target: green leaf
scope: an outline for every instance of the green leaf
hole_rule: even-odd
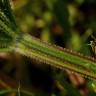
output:
[[[7,20],[7,24],[8,22],[10,24],[12,29],[16,30],[17,26],[16,21],[15,23],[14,15],[13,15],[11,10],[10,1],[8,0],[0,0],[0,13],[3,14],[3,18],[0,19],[3,19],[5,23]],[[1,16],[2,16],[1,14],[0,18]]]
[[[66,0],[56,0],[58,1],[54,4],[53,8],[54,6],[54,10],[53,11],[57,19],[57,20],[64,30],[64,41],[68,40],[66,39],[69,38],[70,33],[70,29],[69,18],[69,14],[67,6],[68,8],[68,1]]]
[[[11,48],[8,47],[11,47],[12,43],[13,44],[15,43],[12,41],[16,41],[16,38],[18,31],[19,33],[18,28],[15,21],[14,16],[12,12],[9,0],[0,0],[0,51],[4,50],[4,52],[6,48],[7,50]]]

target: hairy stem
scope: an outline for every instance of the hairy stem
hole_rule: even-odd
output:
[[[42,62],[53,66],[59,68],[64,69],[68,69],[72,71],[72,72],[76,72],[84,76],[84,77],[88,77],[91,78],[96,79],[96,60],[93,58],[84,56],[81,54],[74,52],[71,51],[67,49],[63,49],[57,46],[56,46],[42,42],[39,40],[27,34],[23,34],[16,44],[15,48],[13,49],[17,52],[23,55],[27,56],[31,58]]]

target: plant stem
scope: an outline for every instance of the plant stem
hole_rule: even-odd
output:
[[[18,93],[18,90],[16,89],[5,89],[7,90],[2,90],[0,91],[0,95],[6,94],[9,93],[14,92]],[[25,90],[21,90],[20,92],[24,94],[26,94],[26,96],[33,96],[35,95],[30,92]]]
[[[72,71],[72,72],[76,72],[84,76],[84,77],[96,79],[96,60],[93,58],[84,56],[81,54],[71,51],[67,49],[63,49],[57,46],[56,46],[42,42],[34,37],[31,36],[27,34],[23,34],[25,35],[19,36],[21,37],[16,44],[15,48],[13,49],[17,52],[21,54],[29,57],[35,60],[40,61],[44,63],[48,64],[61,69],[68,69]]]

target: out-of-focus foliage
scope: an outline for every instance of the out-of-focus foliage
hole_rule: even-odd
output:
[[[53,44],[75,50],[80,52],[84,54],[94,56],[94,52],[92,50],[90,44],[89,46],[91,39],[92,41],[91,35],[93,34],[94,37],[96,37],[96,26],[95,28],[96,22],[96,0],[13,0],[12,5],[13,10],[16,17],[17,22],[21,30],[26,33],[26,32],[44,41],[53,43]],[[49,66],[41,64],[40,62],[37,62],[30,60],[27,58],[14,53],[10,54],[9,53],[7,54],[4,53],[0,54],[0,72],[4,72],[6,74],[0,74],[0,79],[1,77],[0,84],[0,89],[5,88],[9,86],[16,86],[18,90],[19,83],[18,83],[20,80],[20,86],[21,90],[22,88],[26,89],[26,92],[30,92],[34,95],[31,96],[95,96],[96,94],[96,84],[90,80],[86,80],[77,74],[75,74],[67,70],[63,71],[63,72],[58,69],[54,69]],[[13,91],[14,92],[8,92],[11,94],[1,95],[4,96],[20,96]],[[25,91],[20,93],[21,95],[22,96],[28,96],[24,94]],[[0,94],[4,92],[6,93],[6,91],[1,91]],[[4,75],[7,74],[8,76]]]

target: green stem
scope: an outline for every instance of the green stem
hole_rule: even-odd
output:
[[[85,77],[93,78],[96,79],[96,61],[95,59],[90,57],[86,57],[78,53],[74,52],[71,51],[67,49],[63,49],[56,46],[54,46],[50,44],[44,43],[46,42],[41,42],[41,41],[27,34],[25,34],[21,36],[22,40],[21,38],[18,43],[17,42],[14,51],[15,49],[15,51],[31,58],[42,62],[53,66],[59,68],[64,69],[68,69],[74,72],[76,72],[84,76]]]
[[[18,90],[14,89],[5,89],[7,90],[2,90],[0,91],[0,95],[1,95],[14,92],[18,93]],[[24,90],[20,90],[21,93],[26,94],[26,96],[34,96],[31,92]]]

